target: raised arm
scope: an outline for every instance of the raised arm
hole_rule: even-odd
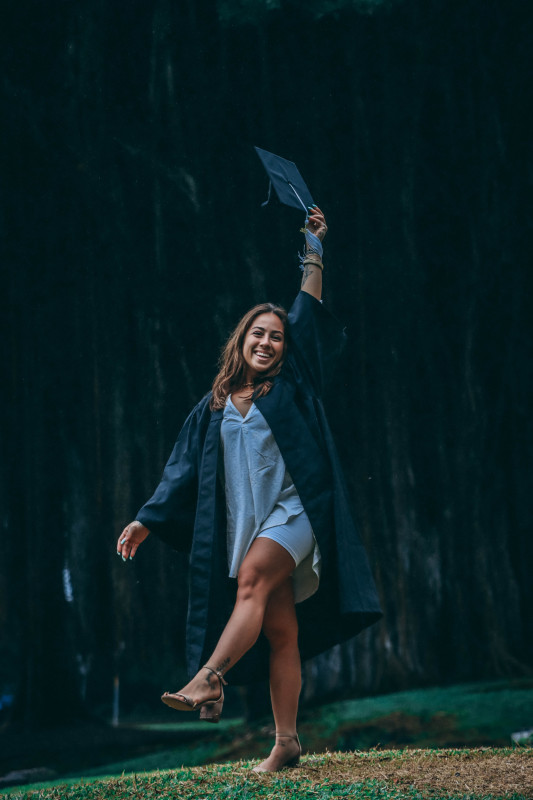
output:
[[[310,294],[318,300],[321,300],[322,292],[322,275],[323,265],[320,255],[314,251],[306,241],[305,251],[305,255],[303,263],[303,273],[301,285],[301,290]],[[327,227],[324,215],[316,205],[309,212],[306,228],[322,242],[327,232]]]

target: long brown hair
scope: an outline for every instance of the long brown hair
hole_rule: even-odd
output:
[[[288,342],[288,316],[286,310],[281,306],[270,303],[264,303],[255,306],[245,314],[229,337],[222,351],[219,361],[219,371],[213,382],[210,404],[211,410],[220,409],[224,407],[228,394],[244,382],[245,369],[246,365],[243,354],[243,345],[245,337],[254,320],[260,315],[266,313],[275,313],[284,325],[284,346],[282,358],[271,369],[257,377],[252,395],[254,399],[264,396],[272,387],[272,378],[280,372],[286,353]]]

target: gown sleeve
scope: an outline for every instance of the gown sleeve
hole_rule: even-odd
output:
[[[294,367],[301,377],[313,390],[317,395],[321,395],[331,378],[340,355],[345,345],[346,337],[341,323],[323,307],[322,303],[307,292],[300,291],[290,309],[289,314],[290,358]]]
[[[198,467],[200,447],[199,419],[198,406],[191,413],[185,422],[166,465],[160,482],[151,498],[140,510],[135,518],[149,529],[154,534],[177,551],[188,551],[191,547],[198,492]]]

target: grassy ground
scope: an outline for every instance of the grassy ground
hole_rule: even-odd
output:
[[[511,681],[491,681],[401,692],[322,706],[317,719],[313,721],[313,734],[327,739],[331,750],[364,749],[377,746],[451,747],[464,746],[506,746],[510,744],[511,733],[533,727],[533,679]]]
[[[479,763],[483,772],[492,767],[507,779],[513,769],[531,769],[531,750],[507,751],[510,745],[512,732],[533,728],[533,680],[496,681],[396,693],[377,697],[348,700],[306,710],[301,714],[299,730],[305,754],[305,769],[283,775],[299,776],[296,797],[439,797],[439,794],[416,794],[419,779],[463,758],[457,779],[466,771],[470,782]],[[85,785],[73,794],[51,794],[53,783],[31,785],[18,797],[108,797],[114,780],[127,781],[128,774],[142,780],[146,796],[156,796],[157,780],[163,780],[160,796],[177,796],[176,779],[182,798],[253,796],[246,779],[248,761],[267,755],[273,738],[270,726],[246,730],[241,720],[223,720],[217,727],[198,722],[190,715],[169,711],[167,723],[129,725],[116,729],[43,732],[41,739],[30,743],[24,734],[19,741],[12,735],[0,740],[0,774],[27,767],[47,767],[55,771],[55,784],[68,782],[73,786]],[[319,754],[352,751],[352,784],[365,780],[366,794],[331,794],[330,787],[311,789],[313,770],[321,771],[316,781],[322,782],[324,769],[338,771],[348,756]],[[395,774],[398,784],[393,783],[380,795],[383,770],[399,768],[399,762],[384,749],[397,748],[403,755],[410,794],[394,794],[397,784],[406,792],[401,773]],[[219,794],[182,794],[182,790],[194,792],[193,785],[211,787],[217,775],[226,775],[227,787]],[[219,765],[198,773],[175,768],[205,765],[213,762]],[[105,776],[112,783],[97,783],[99,794],[89,794],[89,785]],[[493,796],[504,796],[502,783],[490,790]],[[235,794],[233,772],[244,795]],[[533,800],[533,790],[523,797]],[[6,789],[10,794],[23,789]],[[456,797],[471,797],[463,792]],[[478,797],[490,797],[488,791]],[[369,774],[362,767],[369,764]]]
[[[338,798],[352,798],[356,800],[424,800],[449,799],[460,800],[530,800],[533,796],[533,749],[506,749],[485,748],[457,750],[397,750],[311,755],[304,757],[300,767],[271,775],[256,775],[249,770],[253,763],[243,761],[192,768],[151,772],[138,775],[85,780],[43,788],[12,790],[11,800],[112,800],[146,800],[172,798],[183,800],[221,800],[265,798],[293,798],[297,800],[331,800]]]

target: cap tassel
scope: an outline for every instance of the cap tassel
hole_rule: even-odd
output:
[[[290,181],[288,181],[288,184],[291,189],[297,198],[306,214],[307,216],[307,209],[300,196]]]

